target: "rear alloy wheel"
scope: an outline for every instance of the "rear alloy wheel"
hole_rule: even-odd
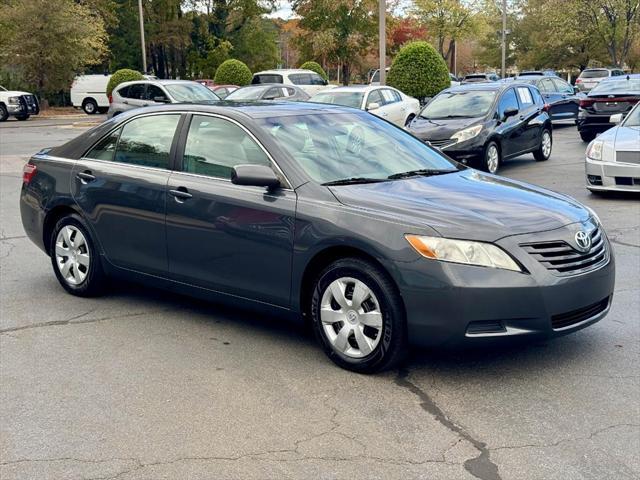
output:
[[[103,289],[105,281],[103,272],[99,257],[86,227],[80,217],[76,215],[71,215],[60,219],[54,228],[51,236],[50,253],[54,271],[59,282],[69,293],[79,296],[94,296],[100,293]]]
[[[20,115],[15,115],[15,118],[20,121],[26,121],[31,116],[28,114],[22,114]]]
[[[356,258],[348,258],[334,262],[321,273],[315,287],[312,300],[312,317],[315,334],[329,358],[341,367],[362,373],[371,373],[393,367],[404,357],[407,347],[405,317],[400,298],[394,285],[385,273],[372,263]]]
[[[549,159],[551,154],[552,148],[552,137],[550,131],[545,128],[542,132],[540,146],[538,150],[534,151],[534,157],[536,161],[545,161]]]
[[[490,142],[486,147],[482,165],[482,169],[492,174],[496,174],[499,168],[501,161],[500,154],[500,150],[498,146],[495,142]]]
[[[92,99],[88,99],[83,102],[82,107],[85,113],[89,115],[95,114],[97,112],[98,108],[96,101]]]

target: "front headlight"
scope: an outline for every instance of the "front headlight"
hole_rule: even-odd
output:
[[[457,132],[451,136],[451,139],[455,139],[459,143],[464,141],[469,140],[477,136],[481,131],[483,127],[482,125],[476,125],[462,130]]]
[[[593,160],[602,161],[602,154],[604,142],[601,140],[593,140],[589,145],[587,149],[586,154],[589,159]]]
[[[522,272],[520,267],[506,252],[499,247],[491,243],[449,239],[439,237],[421,236],[408,234],[404,236],[414,249],[424,257],[437,260],[456,263],[511,270],[513,271]]]
[[[8,103],[11,104],[16,105],[20,103],[20,98],[16,96],[12,97],[9,97],[8,99]]]

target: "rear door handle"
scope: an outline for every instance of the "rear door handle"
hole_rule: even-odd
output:
[[[122,103],[127,105],[130,103],[126,100],[125,99]]]
[[[95,180],[97,178],[89,171],[83,171],[85,172],[81,172],[77,173],[76,177],[80,180],[82,184],[86,184]]]
[[[177,202],[181,203],[191,198],[192,198],[192,196],[185,187],[178,187],[178,189],[172,190],[169,191],[169,194],[173,196]]]

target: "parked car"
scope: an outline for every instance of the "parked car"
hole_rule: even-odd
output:
[[[114,89],[109,99],[110,105],[108,113],[109,118],[129,110],[136,108],[167,103],[212,103],[221,99],[206,87],[194,81],[176,80],[145,80],[141,81],[123,82]]]
[[[629,191],[640,192],[640,102],[638,102],[628,115],[623,120],[623,113],[612,114],[610,122],[617,125],[600,135],[595,140],[591,141],[586,151],[586,188],[594,192],[603,191]]]
[[[319,93],[310,98],[310,102],[324,103],[351,107],[367,111],[401,127],[408,125],[413,118],[417,115],[420,109],[420,104],[418,100],[405,94],[394,88],[386,86],[351,86],[347,87],[339,87]]]
[[[606,78],[626,75],[623,70],[615,68],[610,69],[608,68],[587,68],[581,72],[576,80],[575,85],[583,92],[588,92],[596,86],[601,81]]]
[[[72,105],[76,108],[82,108],[86,114],[105,113],[109,107],[109,100],[106,94],[107,85],[112,75],[104,74],[91,74],[89,75],[80,75],[75,77],[70,90],[70,96]]]
[[[601,82],[588,93],[586,97],[580,100],[580,108],[578,118],[578,131],[583,141],[588,142],[594,139],[597,134],[605,131],[615,125],[609,120],[611,116],[618,113],[625,114],[629,112],[640,99],[640,74],[626,75],[622,77],[614,77]]]
[[[199,83],[204,86],[211,89],[215,86],[215,84],[214,80],[210,79],[196,79],[195,82]]]
[[[495,82],[500,81],[500,76],[494,73],[477,73],[473,74],[469,74],[464,77],[461,83],[462,85],[472,83]]]
[[[337,365],[362,373],[394,367],[408,350],[408,345],[474,345],[559,336],[584,328],[603,318],[610,309],[615,277],[613,252],[596,214],[569,197],[537,187],[469,169],[389,123],[356,109],[299,102],[236,106],[168,105],[131,111],[99,125],[66,144],[34,155],[25,166],[20,201],[21,218],[28,237],[50,256],[55,275],[65,291],[78,296],[96,295],[105,287],[107,278],[129,279],[243,307],[309,319],[324,350]]]
[[[239,88],[230,93],[225,99],[231,101],[246,101],[271,100],[307,101],[310,97],[303,89],[292,85],[278,84],[265,84],[263,85],[252,85]]]
[[[0,85],[0,122],[7,120],[10,116],[14,116],[18,120],[22,121],[26,120],[32,115],[36,115],[40,112],[39,103],[36,96],[28,92],[8,90]]]
[[[408,126],[408,130],[419,138],[442,150],[449,156],[461,162],[472,164],[491,173],[497,172],[500,166],[505,160],[533,152],[536,161],[545,161],[550,157],[552,149],[552,131],[551,120],[545,109],[545,105],[537,88],[528,84],[513,82],[508,83],[496,82],[466,85],[448,89],[437,95]]]
[[[532,70],[528,71],[525,71],[521,72],[517,75],[518,77],[535,76],[547,76],[558,77],[557,73],[553,70]]]
[[[451,87],[458,86],[462,83],[461,82],[454,74],[450,73],[449,72],[450,81],[450,85]]]
[[[312,95],[322,90],[333,87],[317,73],[310,70],[302,69],[275,69],[273,70],[262,71],[254,74],[251,82],[253,85],[260,84],[271,84],[275,83],[279,84],[292,85],[296,86],[304,90],[307,94]]]
[[[579,103],[581,98],[585,98],[583,93],[577,93],[575,88],[560,78],[553,76],[542,76],[526,75],[523,77],[518,77],[517,81],[528,83],[536,86],[541,93],[545,102],[548,106],[549,113],[553,122],[569,120],[576,121],[578,117]]]
[[[215,86],[209,87],[220,99],[225,99],[228,95],[236,90],[241,87],[234,85],[213,85]]]

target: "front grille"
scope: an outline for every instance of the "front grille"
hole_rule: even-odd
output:
[[[633,164],[640,165],[640,151],[618,151],[616,154],[616,162],[620,162]]]
[[[606,310],[609,304],[609,297],[608,297],[594,304],[564,313],[552,316],[551,318],[552,328],[556,330],[568,327],[589,319],[601,313]]]
[[[444,139],[446,140],[429,140],[430,145],[441,150],[451,146],[456,143],[456,140],[448,139]]]
[[[557,275],[566,276],[578,274],[597,268],[606,262],[608,258],[606,247],[606,243],[599,228],[595,228],[590,234],[591,238],[591,247],[589,251],[585,252],[581,252],[575,249],[566,242],[561,240],[521,244],[520,246],[542,264],[543,266]]]

